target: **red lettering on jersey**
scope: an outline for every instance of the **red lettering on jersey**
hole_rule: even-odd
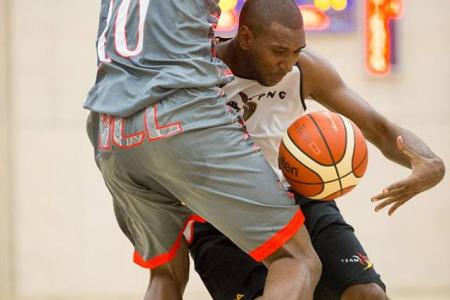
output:
[[[144,119],[145,125],[146,130],[149,141],[153,141],[168,137],[182,132],[183,131],[181,122],[177,122],[166,125],[160,125],[157,118],[157,106],[156,104],[151,107],[147,107],[145,111]]]
[[[157,105],[154,105],[145,109],[144,116],[144,121],[142,125],[142,130],[132,133],[127,135],[125,132],[126,118],[114,117],[104,114],[100,114],[99,125],[98,146],[99,150],[111,150],[111,139],[113,144],[122,149],[129,149],[141,145],[144,141],[146,135],[150,142],[158,140],[175,135],[183,131],[182,124],[181,122],[176,122],[165,125],[161,125],[158,121],[157,114]]]
[[[99,150],[110,150],[111,148],[111,138],[112,130],[113,126],[112,125],[113,117],[103,114],[101,114],[99,120],[99,127],[98,146]]]
[[[139,145],[143,143],[144,139],[144,131],[139,131],[135,133],[128,135],[125,134],[125,118],[114,118],[114,122],[112,122],[113,126],[114,135],[113,136],[113,140],[114,144],[123,149],[129,149]]]

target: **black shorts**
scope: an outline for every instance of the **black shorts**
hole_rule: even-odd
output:
[[[313,201],[296,194],[296,200],[303,212],[306,220],[305,224],[310,234],[313,246],[322,262],[322,276],[316,289],[314,300],[338,300],[342,294],[348,287],[358,284],[374,283],[385,289],[385,285],[381,280],[379,274],[375,271],[362,246],[354,234],[354,230],[343,218],[334,201],[328,202]],[[227,238],[208,223],[201,224],[197,222],[194,226],[194,236],[189,248],[194,261],[195,268],[214,300],[253,299],[262,295],[267,271],[264,265],[256,262],[237,247]]]

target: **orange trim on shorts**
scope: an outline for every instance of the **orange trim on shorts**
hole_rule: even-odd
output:
[[[162,265],[172,260],[175,256],[180,246],[181,240],[183,238],[183,234],[189,222],[193,220],[202,223],[206,222],[204,219],[197,215],[191,215],[184,223],[184,224],[178,235],[176,240],[168,252],[162,254],[146,260],[136,251],[134,251],[133,258],[134,263],[144,268],[153,269]]]
[[[258,247],[249,253],[250,256],[257,261],[261,261],[275,252],[279,248],[289,240],[299,229],[304,223],[305,219],[300,209],[297,212],[287,225],[268,240],[262,245]]]

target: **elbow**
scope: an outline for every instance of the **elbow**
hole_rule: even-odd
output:
[[[441,181],[444,177],[445,175],[446,169],[445,165],[443,161],[440,157],[436,156],[433,159],[433,164],[435,167],[435,171],[437,182],[437,183]]]

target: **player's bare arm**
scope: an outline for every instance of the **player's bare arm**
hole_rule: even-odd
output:
[[[307,50],[301,53],[298,61],[304,72],[304,97],[310,97],[326,107],[351,119],[363,132],[366,138],[373,144],[389,159],[412,170],[411,174],[406,178],[387,187],[379,194],[372,197],[372,201],[378,203],[374,211],[378,211],[390,205],[389,216],[399,207],[416,195],[431,188],[441,181],[445,173],[445,167],[441,158],[434,154],[418,136],[390,121],[375,110],[356,93],[346,85],[335,69],[325,60]]]

